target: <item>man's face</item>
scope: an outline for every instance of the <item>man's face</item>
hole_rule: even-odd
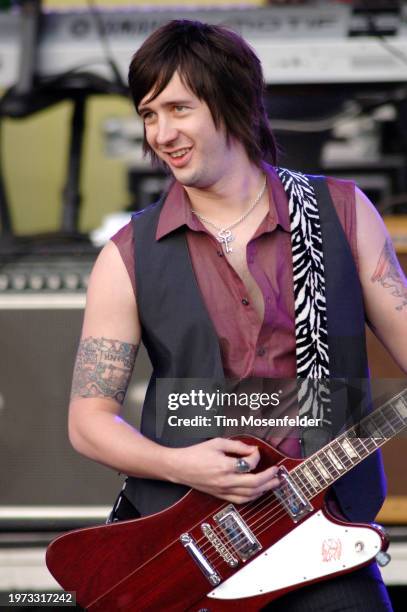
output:
[[[198,99],[182,82],[176,71],[167,86],[153,101],[146,103],[152,92],[148,92],[139,105],[138,110],[144,122],[147,142],[156,155],[167,164],[176,179],[187,187],[206,188],[213,186],[222,176],[233,155],[233,144],[230,148],[226,142],[225,129],[215,127],[211,113],[206,103]]]

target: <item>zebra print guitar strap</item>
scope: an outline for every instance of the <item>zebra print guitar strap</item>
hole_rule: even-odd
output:
[[[297,376],[302,381],[299,385],[299,395],[300,415],[322,419],[323,426],[330,430],[331,419],[327,384],[330,372],[329,363],[326,298],[321,226],[319,216],[319,212],[314,190],[307,176],[303,174],[282,168],[275,168],[284,188],[288,199],[291,230],[291,241],[293,265]]]

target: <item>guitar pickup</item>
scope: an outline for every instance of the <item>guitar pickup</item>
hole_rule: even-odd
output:
[[[295,523],[308,514],[314,509],[308,500],[299,489],[290,477],[288,472],[284,466],[281,466],[277,475],[280,481],[279,487],[273,490],[274,495],[279,499]]]
[[[234,506],[230,504],[216,514],[213,518],[222,531],[226,539],[229,546],[233,548],[242,561],[246,561],[262,548],[259,542]]]

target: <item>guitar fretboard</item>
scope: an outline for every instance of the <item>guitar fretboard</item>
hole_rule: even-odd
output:
[[[407,389],[404,390],[373,412],[362,419],[359,423],[336,438],[303,462],[290,472],[290,476],[302,490],[306,497],[310,499],[325,489],[384,444],[407,427]]]

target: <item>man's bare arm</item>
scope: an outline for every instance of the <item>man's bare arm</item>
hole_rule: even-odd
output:
[[[124,400],[138,350],[138,345],[114,339],[87,337],[81,340],[76,359],[72,385],[71,398],[90,398],[94,397],[111,398],[121,405]]]
[[[390,238],[386,238],[383,248],[378,261],[377,266],[371,278],[371,283],[378,283],[394,297],[394,306],[396,310],[400,310],[407,309],[407,288],[406,279],[396,256],[392,242]]]
[[[140,328],[135,297],[127,272],[115,245],[109,243],[103,250],[96,263],[90,279],[82,336],[75,366],[69,414],[69,432],[71,443],[77,451],[120,472],[133,476],[166,480],[187,485],[235,503],[240,503],[257,497],[263,492],[277,485],[274,466],[257,474],[235,474],[234,469],[235,459],[229,455],[244,456],[253,469],[259,461],[259,453],[257,448],[235,440],[216,439],[196,445],[179,449],[164,447],[148,439],[119,416],[121,405],[131,376],[140,338]]]
[[[361,191],[357,190],[356,196],[357,228],[357,239],[359,262],[359,270],[368,322],[374,332],[386,347],[403,370],[407,373],[407,283],[406,278],[397,259],[391,239],[385,226],[380,216],[373,205]]]

